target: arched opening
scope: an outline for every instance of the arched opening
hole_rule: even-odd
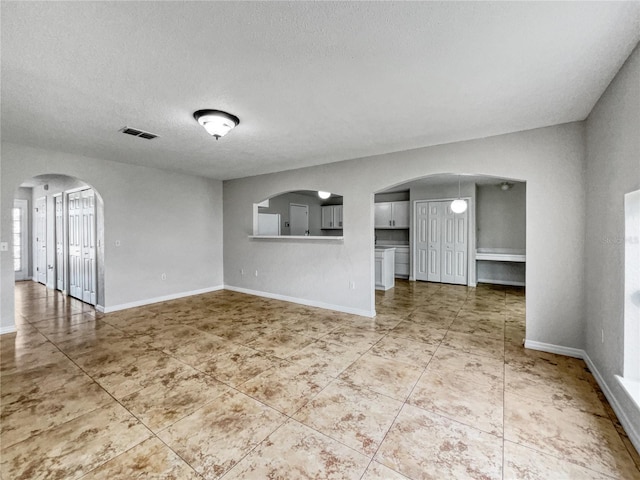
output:
[[[270,237],[279,236],[308,236],[312,237],[333,236],[341,236],[343,229],[343,196],[331,192],[312,190],[293,190],[274,195],[253,205],[253,235]]]
[[[521,342],[525,335],[524,293],[526,265],[526,182],[510,178],[469,174],[439,174],[414,179],[377,191],[374,195],[375,294],[376,311],[386,312],[385,302],[422,283],[425,288],[443,286],[451,293],[459,284],[461,292],[476,288],[480,291],[505,292],[505,317],[512,319],[509,334],[513,335],[516,342]],[[467,209],[459,214],[451,210],[451,203],[458,198],[466,201]],[[393,260],[385,259],[390,254]],[[389,268],[394,272],[389,276]]]
[[[43,174],[26,179],[15,190],[12,216],[14,269],[16,282],[35,282],[44,286],[49,291],[58,291],[65,297],[72,297],[99,310],[103,309],[104,301],[104,204],[102,197],[93,186],[78,178],[59,174]]]

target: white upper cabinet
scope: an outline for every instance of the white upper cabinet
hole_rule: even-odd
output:
[[[387,202],[375,203],[374,210],[374,220],[375,228],[388,229],[405,229],[409,228],[410,218],[410,214],[409,201],[399,201],[395,202]]]
[[[321,229],[343,229],[343,205],[332,205],[330,206],[323,206],[321,209]]]

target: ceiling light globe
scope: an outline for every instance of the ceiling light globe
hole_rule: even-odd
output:
[[[318,194],[319,198],[324,199],[328,199],[331,195],[331,193],[330,192],[322,191],[318,191]]]
[[[467,203],[465,200],[461,199],[457,199],[453,201],[452,202],[450,208],[455,214],[464,213],[467,209]]]

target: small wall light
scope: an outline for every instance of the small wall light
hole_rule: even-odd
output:
[[[322,191],[318,191],[318,194],[319,198],[324,199],[328,199],[331,195],[331,193],[330,192]]]
[[[194,112],[193,116],[199,124],[203,126],[208,133],[216,138],[216,140],[225,135],[240,123],[239,118],[229,113],[217,110],[206,109]]]

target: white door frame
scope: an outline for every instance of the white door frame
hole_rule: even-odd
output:
[[[468,207],[468,237],[467,241],[468,245],[467,256],[467,286],[475,287],[477,283],[476,272],[476,224],[475,205],[472,197],[460,197],[468,202]],[[410,249],[411,259],[411,269],[410,280],[415,281],[415,273],[417,270],[417,263],[418,259],[416,254],[417,234],[417,205],[418,202],[443,202],[456,200],[456,198],[430,198],[413,200],[412,231],[413,231],[412,238],[413,242]]]
[[[15,271],[15,281],[28,280],[29,262],[28,247],[29,243],[28,202],[26,199],[14,199],[14,203],[13,208],[18,208],[21,210],[20,221],[21,226],[20,239],[20,248],[21,268],[19,271]],[[12,221],[13,219],[13,209],[12,211]],[[13,242],[14,247],[15,249],[15,242]]]

